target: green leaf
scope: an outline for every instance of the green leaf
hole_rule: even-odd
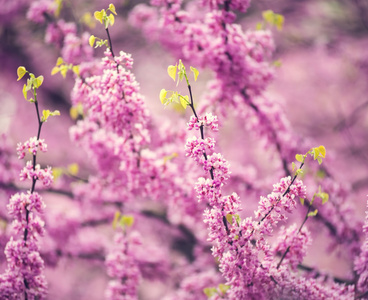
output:
[[[108,18],[109,20],[109,24],[110,22],[111,26],[113,26],[115,21],[115,18],[113,14],[110,14]],[[107,26],[106,27],[107,29]]]
[[[79,69],[79,65],[76,65],[72,67],[72,71],[78,76],[80,76]]]
[[[133,225],[134,221],[134,217],[130,215],[123,215],[120,220],[120,225],[122,225],[124,227],[131,227]]]
[[[273,26],[276,26],[278,30],[282,30],[282,29],[284,22],[284,18],[282,15],[274,13],[272,10],[266,10],[268,11],[263,11],[262,14],[263,17],[266,22]]]
[[[186,108],[189,104],[189,98],[186,94],[186,96],[183,97],[182,95],[180,98],[180,103],[183,107],[185,110]]]
[[[315,160],[318,158],[320,153],[319,152],[318,148],[313,148],[313,151],[312,151],[314,159]]]
[[[46,122],[50,116],[53,116],[60,115],[60,112],[57,110],[56,110],[52,112],[49,110],[43,110],[41,120],[41,122]]]
[[[167,71],[169,75],[174,81],[175,83],[176,79],[177,65],[173,66],[174,65],[170,65],[167,70]]]
[[[159,95],[161,103],[164,105],[166,104],[167,100],[166,101],[167,91],[164,89],[163,88],[160,92],[160,97]]]
[[[325,158],[326,154],[326,150],[324,146],[322,145],[318,147],[319,152],[321,157]]]
[[[322,159],[319,157],[317,157],[317,160],[320,166],[322,163]]]
[[[178,85],[179,81],[182,81],[185,75],[185,70],[181,69],[181,71],[180,69],[178,73],[179,79],[177,83]]]
[[[73,163],[69,165],[68,165],[67,169],[69,173],[73,176],[76,176],[78,174],[79,170],[79,165],[77,163]]]
[[[97,38],[93,35],[91,35],[89,39],[89,44],[92,48],[93,47],[96,39]]]
[[[279,58],[278,60],[273,61],[272,65],[276,67],[277,67],[277,68],[282,66],[282,62]]]
[[[214,287],[210,287],[208,288],[204,288],[203,291],[205,295],[209,298],[210,298],[216,294],[217,294],[217,289]]]
[[[293,173],[296,168],[296,165],[293,161],[292,164],[292,171]]]
[[[304,207],[305,199],[304,198],[300,198],[300,202]]]
[[[174,103],[179,103],[179,96],[178,92],[174,92],[170,98],[169,99],[169,103],[176,102]]]
[[[256,25],[256,30],[262,30],[264,26],[262,22],[258,22]]]
[[[318,211],[318,209],[316,209],[312,212],[308,213],[307,217],[308,216],[309,217],[313,217],[317,215]]]
[[[55,17],[58,18],[60,14],[62,8],[62,4],[63,0],[55,0],[55,2],[57,5],[57,7],[54,14],[55,14]]]
[[[229,290],[231,286],[229,285],[222,284],[220,283],[218,287],[220,291],[222,294],[226,294],[227,290]]]
[[[283,27],[284,21],[284,16],[283,16],[279,14],[275,14],[275,24],[278,30],[281,31]]]
[[[112,4],[110,4],[108,9],[114,14],[117,15],[115,8],[116,7]]]
[[[305,172],[301,169],[297,169],[296,171],[296,175],[301,175]]]
[[[62,74],[63,78],[65,78],[68,71],[68,67],[65,65],[64,65],[60,67],[60,73]]]
[[[51,72],[51,75],[55,75],[56,74],[60,71],[60,67],[57,66],[53,67],[53,68]]]
[[[63,174],[63,170],[64,169],[55,167],[53,168],[52,169],[52,174],[54,178],[54,180],[58,179]]]
[[[25,67],[21,66],[19,68],[18,66],[17,73],[18,77],[17,81],[19,81],[27,72]]]
[[[240,218],[239,214],[235,214],[234,216],[238,226],[240,225],[241,218]]]
[[[121,215],[122,214],[118,211],[116,211],[114,215],[114,218],[112,223],[113,229],[116,229],[116,226]]]
[[[43,110],[41,120],[41,122],[46,122],[51,113],[50,110]]]
[[[101,24],[103,24],[103,19],[105,14],[106,16],[106,13],[104,9],[100,11],[96,11],[94,12],[94,16],[96,20],[100,21]]]
[[[56,64],[56,66],[59,66],[64,62],[62,57],[58,57]]]
[[[326,204],[324,203],[328,202],[329,198],[329,194],[324,192],[322,192],[321,194],[320,192],[320,197],[322,200],[322,204]]]
[[[178,65],[179,71],[184,71],[185,73],[185,68],[184,64],[183,64],[181,59],[179,59],[179,67]]]
[[[35,78],[34,82],[34,86],[35,88],[39,88],[42,84],[44,80],[44,77],[42,75],[38,76],[37,78]]]
[[[199,72],[196,68],[192,67],[190,67],[191,71],[193,72],[195,81],[197,80],[199,73]]]
[[[227,214],[226,217],[226,219],[228,222],[229,223],[232,225],[233,223],[233,215],[231,214]]]
[[[23,90],[22,89],[25,100],[27,100],[27,93],[29,89],[27,89],[27,85],[25,84],[24,83]]]
[[[300,154],[296,154],[295,158],[296,158],[297,161],[302,162],[304,161],[304,156]]]

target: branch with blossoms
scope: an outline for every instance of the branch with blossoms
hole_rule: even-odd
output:
[[[47,152],[47,145],[43,139],[40,139],[42,125],[46,122],[50,116],[60,115],[59,111],[54,111],[44,110],[40,114],[37,96],[37,89],[43,84],[43,76],[36,76],[28,71],[23,67],[19,67],[17,71],[19,81],[24,75],[28,74],[27,84],[24,84],[23,91],[24,98],[29,102],[35,105],[38,124],[37,135],[24,143],[19,143],[17,147],[18,158],[23,159],[29,152],[32,156],[32,160],[27,161],[26,165],[20,173],[20,181],[31,180],[31,187],[27,193],[16,193],[11,197],[7,206],[9,214],[14,218],[12,223],[13,233],[5,249],[5,253],[8,265],[5,273],[0,276],[0,292],[1,298],[12,299],[45,299],[47,292],[47,283],[43,272],[44,266],[44,262],[40,255],[39,238],[44,235],[44,222],[41,216],[43,214],[45,206],[41,196],[35,190],[37,181],[41,181],[44,187],[49,187],[54,179],[50,167],[43,169],[37,163],[37,157],[38,151]],[[28,97],[28,92],[31,92],[31,97]]]
[[[289,177],[292,173],[289,166],[297,149],[308,149],[303,139],[295,135],[285,113],[277,102],[264,95],[265,88],[274,77],[275,67],[281,63],[270,61],[275,48],[270,28],[275,27],[281,31],[284,21],[283,16],[268,10],[263,12],[263,23],[258,24],[255,30],[249,29],[245,30],[235,22],[237,18],[247,11],[251,1],[221,0],[217,1],[197,0],[189,1],[193,6],[197,7],[196,14],[188,12],[181,0],[163,0],[150,2],[152,6],[142,5],[137,6],[131,17],[131,23],[144,31],[150,38],[154,37],[177,58],[182,58],[191,63],[212,70],[214,74],[214,80],[208,83],[203,105],[199,111],[200,113],[208,109],[224,119],[231,113],[238,117],[246,129],[263,141],[267,148],[276,150],[280,158],[280,167],[284,170],[284,174]],[[343,249],[352,257],[358,253],[360,234],[360,225],[354,218],[353,212],[349,206],[346,199],[342,199],[334,186],[341,185],[326,170],[324,173],[330,183],[323,187],[331,195],[331,200],[320,211],[315,220],[327,228],[331,237],[331,245],[336,246],[342,244],[347,245]]]
[[[175,102],[180,103],[185,109],[188,105],[192,110],[193,116],[188,124],[188,130],[195,128],[200,131],[200,139],[194,136],[186,141],[186,155],[194,159],[211,177],[207,179],[200,177],[195,186],[199,200],[208,203],[204,213],[204,222],[208,225],[209,235],[209,241],[214,243],[212,253],[219,262],[220,270],[226,281],[226,285],[221,284],[216,288],[207,288],[203,291],[210,298],[215,295],[229,299],[264,298],[272,298],[283,297],[295,289],[295,295],[300,295],[298,289],[307,289],[310,294],[319,295],[323,297],[330,297],[336,293],[345,298],[351,297],[351,292],[346,291],[342,288],[335,290],[322,287],[312,280],[306,280],[309,282],[291,284],[298,278],[295,273],[290,272],[282,262],[286,259],[294,272],[302,261],[311,238],[308,230],[303,228],[308,218],[317,215],[318,210],[310,211],[316,197],[321,197],[324,204],[328,199],[328,194],[321,192],[315,194],[310,202],[306,216],[298,230],[294,224],[285,232],[281,231],[280,238],[273,252],[265,237],[272,235],[275,226],[281,221],[287,219],[286,212],[291,213],[296,207],[295,198],[300,198],[303,205],[307,189],[297,177],[301,173],[306,157],[310,155],[321,164],[326,152],[323,146],[313,148],[303,155],[296,155],[296,160],[301,163],[293,178],[289,177],[281,179],[280,183],[275,185],[273,192],[265,198],[261,197],[259,207],[255,214],[257,221],[249,217],[242,220],[238,214],[241,209],[239,197],[234,193],[229,196],[222,196],[222,188],[230,176],[229,165],[220,153],[214,153],[215,140],[204,136],[204,128],[209,127],[213,130],[218,130],[217,118],[210,113],[203,116],[198,116],[195,109],[193,95],[184,64],[180,59],[177,65],[168,67],[169,76],[175,81],[178,72],[178,82],[185,78],[190,96],[185,96],[173,91],[160,90],[160,101],[165,105]],[[199,71],[191,67],[196,81]],[[281,253],[281,257],[278,263],[275,262],[276,253]],[[313,282],[313,288],[308,288]],[[293,169],[297,168],[293,162]]]

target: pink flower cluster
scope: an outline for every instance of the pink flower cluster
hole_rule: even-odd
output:
[[[32,21],[36,23],[40,23],[41,24],[45,22],[46,20],[45,16],[48,15],[53,15],[55,12],[57,8],[57,4],[55,1],[49,0],[37,0],[39,1],[34,1],[32,2],[27,14],[27,18]]]
[[[365,240],[361,246],[360,255],[356,257],[355,262],[354,260],[355,270],[359,276],[359,279],[357,285],[359,291],[367,293],[368,291],[368,200],[367,202],[367,206],[365,222],[363,227],[363,231],[365,235]]]
[[[47,283],[43,273],[44,263],[39,253],[40,248],[38,244],[39,237],[44,235],[44,222],[39,216],[43,211],[45,206],[39,194],[34,192],[32,193],[28,192],[27,194],[23,193],[17,193],[11,197],[8,206],[9,213],[14,219],[12,224],[16,239],[12,236],[5,249],[8,266],[4,274],[0,275],[0,297],[3,299],[20,299],[21,295],[26,295],[27,299],[45,299],[47,291]]]
[[[48,187],[53,183],[53,176],[51,167],[48,167],[42,170],[39,164],[35,165],[35,167],[33,166],[32,161],[27,161],[26,166],[21,170],[20,175],[20,180],[23,181],[27,179],[32,179],[39,180],[42,182],[43,186]]]
[[[297,271],[297,266],[302,263],[304,257],[306,256],[307,248],[312,242],[310,233],[306,227],[304,227],[299,231],[296,224],[294,224],[287,228],[284,226],[282,226],[279,232],[278,241],[274,246],[273,251],[275,255],[283,255],[287,250],[287,253],[283,262],[285,264],[289,264],[294,272]]]
[[[273,192],[266,197],[261,197],[258,209],[255,213],[255,217],[262,220],[260,227],[265,234],[271,234],[274,228],[279,221],[286,220],[285,212],[290,213],[294,210],[296,206],[296,202],[295,198],[305,198],[306,194],[306,188],[300,180],[296,180],[292,183],[291,176],[281,179],[279,183],[274,185]]]
[[[185,147],[186,156],[188,156],[192,158],[196,161],[202,164],[204,163],[205,159],[203,155],[205,153],[209,153],[213,151],[215,146],[215,141],[213,138],[207,137],[205,140],[199,139],[195,136],[192,137],[187,139],[187,141]]]
[[[42,151],[43,152],[47,152],[47,145],[44,140],[45,139],[41,139],[37,140],[37,137],[33,137],[29,139],[29,140],[22,144],[23,143],[18,143],[17,148],[18,159],[23,159],[25,156],[26,152],[28,152],[32,154],[32,155],[36,155],[38,150]]]
[[[129,241],[125,233],[118,232],[115,236],[114,240],[115,240],[114,250],[107,255],[105,263],[108,275],[113,278],[109,283],[105,293],[106,298],[110,300],[129,300],[138,299],[138,288],[141,275],[138,266],[138,264],[134,257],[134,254],[131,249],[133,241],[133,248],[135,243],[141,244],[141,242],[135,238]]]
[[[217,116],[212,114],[213,113],[207,113],[203,116],[199,116],[198,119],[194,116],[191,116],[190,120],[187,124],[187,128],[188,130],[192,130],[194,128],[199,131],[200,127],[208,127],[213,131],[218,131],[218,120]]]
[[[212,253],[218,260],[221,273],[230,287],[226,294],[227,299],[271,299],[286,298],[290,290],[298,290],[291,299],[299,298],[306,299],[305,295],[310,295],[310,299],[327,298],[338,295],[343,299],[349,299],[353,293],[352,289],[331,285],[327,288],[315,281],[297,277],[294,273],[290,272],[286,266],[291,266],[291,270],[296,271],[298,266],[302,261],[306,253],[306,249],[311,240],[310,235],[307,229],[297,230],[296,225],[281,230],[280,238],[272,248],[266,238],[272,235],[275,228],[279,222],[287,219],[287,213],[291,213],[295,209],[297,198],[306,198],[306,188],[302,181],[289,177],[282,178],[279,183],[274,184],[272,193],[265,197],[260,197],[259,206],[255,213],[255,221],[251,216],[241,220],[239,213],[241,209],[239,196],[234,193],[229,196],[222,196],[222,188],[230,176],[229,165],[220,153],[214,153],[214,141],[208,139],[188,138],[186,145],[186,154],[202,166],[209,178],[200,177],[195,186],[198,200],[209,204],[204,213],[204,221],[208,229],[208,240],[213,244]],[[192,117],[189,130],[196,127],[197,119]],[[197,128],[201,129],[200,124]]]

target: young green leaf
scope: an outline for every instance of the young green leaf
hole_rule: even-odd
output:
[[[57,110],[56,110],[52,112],[49,110],[43,110],[41,120],[41,122],[46,122],[50,116],[55,116],[60,115],[60,112]]]
[[[63,78],[66,78],[66,75],[68,71],[68,67],[66,65],[62,65],[60,68],[60,73],[62,74]]]
[[[164,89],[163,88],[160,92],[160,97],[159,95],[161,103],[164,105],[166,104],[167,100],[166,101],[167,91]]]
[[[72,71],[78,76],[80,76],[79,71],[79,65],[76,65],[72,67]]]
[[[239,214],[235,214],[234,216],[238,226],[240,225],[241,218],[240,218]]]
[[[167,70],[168,74],[174,81],[175,83],[176,79],[177,65],[173,66],[174,65],[170,65]]]
[[[317,215],[318,211],[318,209],[316,209],[312,212],[308,213],[307,217],[308,216],[309,217],[313,217]]]
[[[178,75],[179,77],[179,81],[178,79],[177,86],[180,80],[181,81],[182,81],[185,75],[185,69],[179,69]]]
[[[93,47],[96,39],[97,38],[93,35],[91,35],[89,39],[89,44],[92,48]]]
[[[116,7],[112,4],[110,4],[108,9],[114,14],[117,15],[115,8]]]
[[[233,223],[233,215],[231,214],[227,214],[226,217],[226,221],[227,219],[228,223],[232,225]]]
[[[58,57],[56,64],[56,66],[58,66],[62,64],[64,62],[62,57]]]
[[[266,22],[273,26],[276,26],[278,30],[282,30],[282,29],[284,22],[284,18],[282,15],[274,13],[272,10],[266,10],[268,11],[263,11],[262,14],[263,17]]]
[[[304,156],[300,154],[296,154],[295,159],[296,157],[296,160],[300,162],[304,162]]]
[[[73,176],[76,176],[78,174],[79,170],[79,165],[77,163],[73,163],[69,165],[68,165],[67,169],[69,173]]]
[[[259,30],[263,30],[264,26],[262,22],[258,22],[256,25],[256,30],[258,31]]]
[[[317,148],[313,148],[312,152],[313,154],[314,160],[316,160],[319,156],[320,152],[319,154],[319,149]]]
[[[297,169],[296,171],[296,175],[302,175],[304,173],[303,169]]]
[[[44,80],[44,77],[42,75],[38,76],[37,78],[35,78],[34,82],[34,86],[35,88],[39,88],[42,84]]]
[[[56,74],[60,71],[60,67],[57,66],[53,67],[53,68],[51,72],[51,75],[55,75]]]
[[[293,173],[296,168],[296,165],[293,161],[292,164],[292,171]]]
[[[326,150],[324,146],[322,145],[318,147],[319,152],[321,157],[325,158],[326,152]]]
[[[19,68],[18,66],[17,73],[18,77],[17,81],[19,81],[27,72],[25,68],[26,67],[21,66]]]
[[[189,98],[186,94],[186,96],[182,97],[184,96],[180,96],[180,103],[183,107],[185,110],[188,105],[189,105],[190,101],[189,103]]]
[[[52,174],[54,178],[54,180],[58,179],[63,173],[63,169],[61,168],[53,167],[52,170]]]
[[[221,282],[218,287],[221,293],[224,294],[230,289],[230,285],[221,284]]]
[[[190,67],[191,71],[193,72],[195,81],[197,80],[199,73],[199,72],[196,68],[192,67]]]
[[[121,215],[122,214],[118,211],[116,211],[114,215],[114,218],[112,223],[113,229],[116,229],[116,226]]]
[[[305,199],[304,198],[300,198],[300,203],[304,206]]]
[[[217,294],[217,289],[214,287],[210,287],[208,288],[204,288],[203,291],[205,295],[209,298],[210,298],[216,294]]]
[[[103,24],[103,19],[106,14],[105,10],[104,9],[100,11],[95,11],[94,14],[95,19],[99,21],[100,21],[101,24]]]
[[[26,101],[27,99],[27,93],[29,89],[28,88],[26,84],[24,84],[23,88],[22,92],[23,90],[23,94]]]
[[[134,217],[130,215],[123,215],[120,220],[120,225],[122,225],[124,227],[131,227],[133,225],[134,221]]]
[[[107,28],[110,23],[112,27],[113,26],[115,21],[115,18],[113,14],[110,14],[108,18],[109,22],[107,23],[105,27]]]
[[[324,192],[322,192],[321,194],[320,192],[320,197],[322,200],[322,204],[325,204],[329,199],[329,194]]]

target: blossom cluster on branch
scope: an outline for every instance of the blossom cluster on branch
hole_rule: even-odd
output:
[[[100,3],[94,12],[82,2],[39,0],[30,2],[19,1],[19,8],[28,6],[27,23],[44,32],[44,41],[57,64],[43,66],[54,76],[62,76],[66,86],[74,84],[69,99],[60,105],[70,112],[71,119],[63,119],[69,128],[68,156],[74,151],[81,155],[78,162],[67,165],[63,160],[54,170],[38,160],[39,154],[49,150],[44,139],[40,138],[41,128],[50,116],[59,115],[58,111],[39,111],[36,91],[43,83],[43,76],[36,77],[23,67],[18,68],[18,77],[29,76],[22,95],[37,108],[38,132],[11,152],[6,135],[0,135],[0,189],[9,194],[7,207],[0,206],[0,224],[10,225],[0,229],[0,244],[4,249],[4,272],[0,277],[0,297],[6,299],[42,299],[56,296],[61,291],[72,290],[67,297],[77,299],[84,291],[87,298],[130,299],[364,299],[368,297],[368,220],[360,221],[349,201],[354,189],[338,182],[327,163],[321,164],[327,150],[322,146],[309,149],[313,140],[297,135],[288,118],[291,113],[266,91],[276,72],[275,45],[270,24],[281,30],[284,18],[271,11],[263,12],[264,23],[252,30],[242,23],[252,3],[248,0],[152,0],[136,5],[132,3]],[[141,30],[147,40],[157,42],[180,63],[168,67],[168,74],[174,81],[187,83],[188,95],[161,89],[160,100],[168,108],[172,103],[178,114],[170,121],[151,112],[150,98],[145,99],[135,74],[136,56],[117,49],[117,41],[131,25]],[[317,263],[311,266],[309,252],[314,245],[314,238],[323,234],[326,246],[350,269],[342,278],[324,272]],[[81,279],[74,288],[69,282],[55,282],[52,273],[69,278],[64,263],[79,269],[86,261],[88,278],[98,277],[100,294],[89,295]],[[194,65],[206,74],[206,83],[197,83],[205,91],[200,94],[193,90],[184,65]],[[237,152],[241,157],[236,163],[229,158],[227,148],[234,147],[224,137],[228,129],[230,123],[231,137],[244,140]],[[19,170],[19,181],[31,181],[31,188],[24,193],[24,184],[15,182]],[[22,168],[15,158],[32,157]],[[189,67],[196,83],[199,75],[197,68]],[[44,194],[51,201],[45,214]],[[153,81],[155,76],[145,64],[144,69]],[[258,160],[268,168],[263,174]],[[130,10],[126,21],[121,22],[126,10]],[[56,93],[45,90],[57,100]],[[309,163],[310,156],[319,164]]]

